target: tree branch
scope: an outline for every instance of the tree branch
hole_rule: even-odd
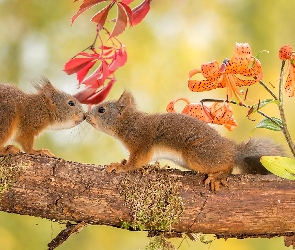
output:
[[[107,225],[135,230],[164,231],[186,233],[199,232],[216,235],[223,238],[234,237],[238,238],[257,237],[290,236],[294,235],[295,229],[295,182],[282,179],[276,176],[246,175],[229,176],[228,187],[222,187],[218,193],[211,193],[203,183],[205,176],[186,171],[167,169],[160,169],[156,166],[147,167],[140,170],[123,173],[108,173],[103,166],[70,162],[61,159],[21,154],[13,157],[4,157],[0,163],[0,186],[2,190],[0,201],[0,210],[8,212],[45,218],[53,220],[62,220],[80,222],[90,224]]]

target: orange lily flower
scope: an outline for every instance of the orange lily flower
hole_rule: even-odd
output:
[[[291,59],[292,53],[292,49],[291,45],[287,44],[283,46],[282,46],[279,51],[279,56],[280,60],[284,60]]]
[[[293,52],[292,51],[292,47],[288,44],[283,46],[282,46],[280,50],[279,51],[279,58],[282,60],[288,60],[288,64],[287,68],[288,74],[285,84],[284,88],[289,97],[293,97],[295,92],[295,65],[294,60],[295,62],[295,56]]]
[[[220,124],[220,125],[224,124],[224,125],[227,129],[231,131],[239,125],[237,123],[233,116],[233,112],[231,108],[228,103],[224,102],[223,103],[219,102],[214,102],[210,107],[211,115],[213,116],[213,120],[212,123],[215,124]]]
[[[181,113],[184,114],[194,117],[207,123],[211,123],[216,124],[223,125],[230,131],[237,127],[237,123],[234,118],[232,110],[228,104],[229,103],[223,102],[224,103],[219,102],[215,102],[209,107],[206,106],[200,103],[191,103],[188,99],[184,98],[179,98],[169,103],[166,108],[167,112],[177,112],[174,107],[175,103],[180,100],[185,101],[187,104],[184,108]]]
[[[172,101],[167,105],[166,110],[168,112],[176,113],[177,112],[174,107],[175,103],[179,101],[180,100],[185,101],[187,104],[184,108],[181,113],[184,114],[194,117],[207,123],[211,123],[213,119],[210,114],[210,109],[202,104],[192,103],[187,99],[185,98],[180,98],[173,101]]]
[[[209,62],[201,65],[201,69],[195,69],[189,72],[188,86],[191,91],[198,92],[206,91],[217,88],[222,88],[226,87],[227,91],[227,95],[228,99],[231,99],[233,93],[237,99],[240,103],[244,103],[241,97],[244,94],[239,91],[238,87],[245,86],[249,86],[261,80],[263,76],[261,64],[259,60],[252,56],[252,52],[250,47],[248,43],[236,43],[235,52],[233,56],[230,60],[225,59],[220,67],[217,61]],[[201,72],[205,80],[191,80],[191,77]],[[242,76],[244,78],[239,78],[238,75]],[[243,79],[246,77],[248,79]]]
[[[289,73],[286,80],[284,88],[289,97],[293,97],[294,96],[295,88],[295,67],[294,63],[291,62],[295,60],[295,56],[293,54],[290,61],[291,61],[289,68]]]

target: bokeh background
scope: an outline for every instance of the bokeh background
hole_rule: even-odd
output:
[[[151,6],[151,11],[140,25],[126,30],[119,38],[127,46],[128,58],[127,64],[116,73],[117,81],[108,98],[117,99],[124,89],[133,91],[140,109],[149,112],[165,112],[165,107],[170,101],[180,97],[185,97],[196,103],[203,98],[225,98],[226,92],[222,89],[201,93],[190,92],[187,87],[187,77],[189,70],[200,67],[201,63],[216,60],[220,62],[225,58],[230,58],[233,54],[236,42],[248,42],[251,46],[254,55],[263,50],[270,50],[269,54],[265,53],[261,56],[264,72],[264,82],[273,84],[277,94],[280,65],[278,50],[284,44],[295,46],[295,0],[278,1],[236,0],[191,0],[183,1],[153,0]],[[0,82],[8,82],[16,84],[24,91],[33,91],[31,80],[43,76],[48,77],[55,86],[70,93],[77,93],[77,82],[74,75],[68,76],[62,70],[64,65],[71,57],[91,44],[95,36],[95,24],[88,21],[99,7],[88,11],[71,26],[70,19],[80,5],[69,0],[50,1],[30,0],[0,0]],[[85,123],[78,127],[67,131],[47,131],[35,141],[36,148],[49,148],[56,156],[69,160],[87,163],[105,164],[126,158],[128,154],[119,142],[95,130]],[[65,226],[49,220],[0,212],[0,250],[45,249],[47,245]],[[71,237],[59,249],[125,249],[132,250],[143,249],[149,242],[146,232],[134,232],[103,226],[88,226],[78,234]],[[178,249],[220,249],[237,249],[242,250],[257,249],[264,250],[285,249],[282,237],[272,239],[216,240],[209,246],[202,243],[176,239],[171,240]],[[253,115],[254,122],[246,118],[247,110],[233,106],[235,118],[240,125],[231,133],[221,126],[216,126],[220,133],[239,142],[248,139],[251,131],[262,118],[258,115]],[[295,100],[286,96],[285,103],[288,125],[294,138],[294,125],[293,104]],[[248,97],[253,100],[271,98],[262,87],[257,84],[249,88]],[[289,153],[282,133],[256,129],[254,136],[267,136],[284,145]],[[270,115],[278,116],[277,107],[273,104],[263,110]],[[181,110],[181,103],[176,107]],[[209,239],[215,238],[209,235]]]

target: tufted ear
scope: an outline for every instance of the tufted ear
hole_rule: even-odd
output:
[[[45,95],[49,97],[53,96],[54,93],[58,92],[52,85],[48,79],[44,77],[41,77],[43,78],[39,80],[40,81],[34,83],[34,85],[37,91],[40,92],[44,93]]]
[[[134,98],[130,91],[124,91],[123,93],[116,103],[117,106],[120,111],[121,111],[127,107],[134,106],[135,104]]]

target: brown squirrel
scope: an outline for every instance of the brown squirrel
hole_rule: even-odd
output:
[[[12,145],[5,146],[9,139],[19,143],[26,153],[54,156],[50,151],[45,149],[35,150],[33,148],[34,138],[46,128],[57,129],[70,128],[75,126],[82,122],[85,118],[85,114],[80,104],[75,98],[70,95],[55,89],[47,79],[43,78],[42,77],[41,84],[35,84],[35,87],[38,93],[27,94],[18,89],[15,85],[7,84],[0,84],[0,155],[3,156],[10,154],[15,154],[19,153],[19,149]]]
[[[253,139],[246,143],[238,144],[231,140],[222,136],[213,128],[204,122],[192,117],[178,113],[170,113],[148,114],[138,110],[131,93],[125,91],[117,101],[107,101],[96,106],[86,113],[86,121],[95,128],[112,136],[120,140],[128,150],[130,154],[129,159],[121,163],[113,163],[108,167],[108,171],[115,169],[119,172],[136,169],[141,167],[153,160],[162,159],[168,159],[185,168],[207,174],[207,178],[204,183],[210,185],[211,190],[218,191],[220,182],[225,185],[227,177],[231,172],[236,164],[240,169],[240,173],[255,173],[266,174],[267,170],[260,164],[259,160],[262,155],[282,155],[283,151],[280,146],[267,139]]]

